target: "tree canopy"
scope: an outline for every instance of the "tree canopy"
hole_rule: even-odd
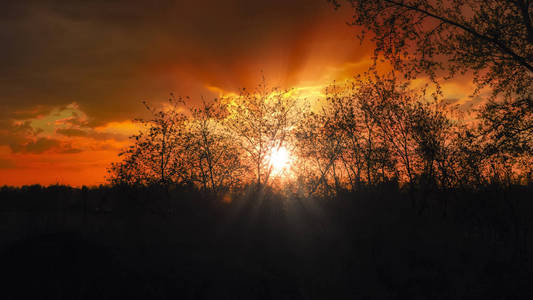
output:
[[[533,84],[533,4],[528,0],[434,0],[378,0],[374,1],[358,0],[346,0],[353,9],[352,25],[361,27],[363,31],[362,39],[367,33],[375,44],[375,58],[382,56],[390,61],[394,67],[403,71],[411,78],[422,73],[434,80],[444,77],[451,77],[458,73],[472,72],[479,89],[490,85],[494,95],[501,95],[514,98],[518,95],[530,97]],[[328,0],[338,7],[344,1]]]

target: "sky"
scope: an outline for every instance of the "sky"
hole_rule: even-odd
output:
[[[360,30],[346,25],[352,15],[348,6],[335,11],[326,0],[269,0],[261,1],[239,0],[213,0],[193,1],[171,0],[150,1],[132,0],[42,0],[0,1],[0,92],[0,185],[51,184],[96,185],[105,183],[106,169],[110,163],[119,159],[117,155],[128,143],[128,137],[138,130],[132,119],[146,115],[142,100],[156,105],[166,100],[171,92],[177,95],[190,96],[193,102],[216,97],[222,94],[256,86],[263,75],[271,86],[305,89],[311,99],[325,86],[336,80],[344,80],[366,70],[371,62],[372,46],[370,42],[360,43],[356,36]],[[449,84],[450,96],[456,100],[465,96],[464,90],[470,89],[469,83],[458,80]]]

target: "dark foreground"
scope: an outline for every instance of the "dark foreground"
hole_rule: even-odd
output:
[[[190,190],[104,188],[83,190],[54,186],[49,188],[27,187],[20,189],[3,188],[0,192],[0,298],[5,299],[533,299],[533,274],[531,226],[533,222],[533,188],[519,187],[504,188],[490,187],[477,191],[450,191],[403,193],[392,187],[383,187],[342,195],[335,199],[301,199],[297,197],[284,197],[267,192],[225,196],[218,200]]]

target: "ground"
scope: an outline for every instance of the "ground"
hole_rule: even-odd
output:
[[[0,261],[2,276],[2,292],[11,299],[286,299],[532,299],[533,290],[530,286],[532,266],[530,226],[533,221],[533,212],[529,199],[531,188],[524,187],[471,191],[444,191],[411,195],[395,188],[368,189],[326,198],[304,198],[271,192],[249,192],[216,197],[204,195],[197,191],[154,188],[130,189],[123,188],[75,189],[65,187],[34,188],[1,190]]]

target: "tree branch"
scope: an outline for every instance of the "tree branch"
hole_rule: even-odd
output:
[[[528,69],[531,72],[533,72],[533,66],[526,59],[517,54],[511,49],[505,45],[502,41],[496,39],[482,34],[471,28],[465,25],[438,15],[432,13],[417,6],[413,6],[406,4],[402,2],[398,2],[393,0],[382,0],[396,6],[410,9],[446,23],[461,29],[482,40],[487,41],[497,46],[500,50],[509,55],[517,62]]]

